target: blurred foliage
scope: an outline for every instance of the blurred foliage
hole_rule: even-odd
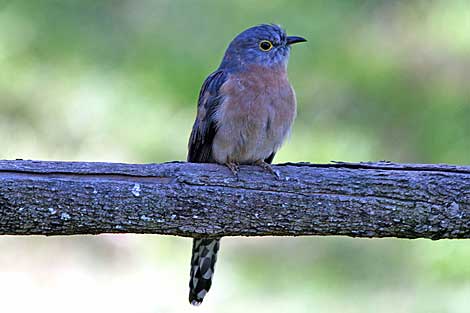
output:
[[[470,164],[470,4],[467,0],[405,0],[279,0],[269,1],[112,0],[103,1],[79,0],[0,1],[0,158],[153,162],[185,159],[187,141],[195,114],[195,105],[200,85],[206,76],[217,67],[228,43],[237,33],[252,25],[268,22],[280,23],[292,34],[308,37],[309,43],[294,47],[289,65],[290,79],[296,89],[299,105],[298,116],[290,139],[274,161],[307,161],[311,162],[389,160],[400,162]],[[275,239],[224,239],[214,288],[203,307],[212,312],[270,312],[274,311],[319,312],[467,312],[470,304],[470,271],[467,263],[470,251],[465,241],[360,240],[333,238]],[[25,289],[34,294],[45,289],[69,300],[64,290],[82,280],[96,287],[88,290],[70,289],[90,295],[99,294],[89,312],[108,311],[109,305],[119,312],[180,312],[188,310],[186,299],[190,244],[189,240],[141,236],[106,236],[82,239],[2,239],[2,281],[20,281],[17,288],[2,289],[2,295]],[[67,277],[55,285],[40,275],[41,270],[51,277]],[[34,310],[57,312],[47,303],[35,298],[41,305]],[[12,271],[27,272],[26,276],[8,274]],[[141,305],[128,306],[130,301],[138,301]],[[59,263],[55,258],[75,261]],[[119,276],[127,283],[118,284]]]

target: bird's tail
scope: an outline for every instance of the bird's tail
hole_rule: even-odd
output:
[[[207,239],[199,238],[193,240],[190,277],[189,288],[190,288],[189,297],[189,302],[193,305],[197,305],[201,304],[205,296],[211,287],[213,274],[214,274],[214,268],[216,261],[220,243],[220,239]]]

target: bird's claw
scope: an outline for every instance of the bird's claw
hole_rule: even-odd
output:
[[[255,165],[259,166],[264,170],[268,172],[274,176],[277,180],[281,180],[281,177],[280,172],[272,168],[272,167],[268,162],[267,164],[264,160],[260,160],[256,162],[255,161]]]
[[[227,162],[225,164],[236,178],[238,178],[239,166],[239,164],[235,162]]]

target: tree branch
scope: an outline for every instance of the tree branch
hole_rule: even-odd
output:
[[[201,236],[330,235],[345,235],[355,237],[387,237],[440,239],[445,238],[470,238],[470,166],[432,165],[380,163],[286,164],[274,166],[282,174],[282,181],[256,167],[242,165],[238,181],[224,166],[212,164],[192,164],[180,162],[141,165],[108,163],[18,161],[0,161],[0,234],[25,235],[59,235],[117,233],[147,233],[197,237]]]

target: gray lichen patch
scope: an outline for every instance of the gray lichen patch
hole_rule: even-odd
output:
[[[141,220],[145,221],[149,221],[152,219],[146,216],[147,215],[142,215],[140,218]]]
[[[140,195],[141,189],[140,184],[136,183],[133,187],[131,191],[132,193],[135,197],[139,197]]]
[[[67,220],[71,219],[71,217],[68,213],[64,212],[62,214],[61,212],[60,218],[63,220]]]

